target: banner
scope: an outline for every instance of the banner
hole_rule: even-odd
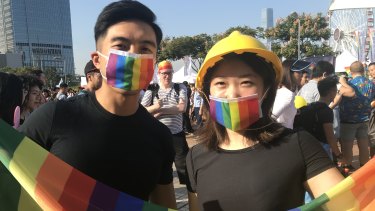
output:
[[[0,167],[0,210],[13,211],[19,210],[24,211],[49,210],[53,211],[62,210],[116,210],[149,211],[153,210],[160,211],[164,211],[171,210],[134,197],[114,189],[89,177],[66,163],[47,151],[30,139],[17,131],[0,119],[0,159],[2,164]]]

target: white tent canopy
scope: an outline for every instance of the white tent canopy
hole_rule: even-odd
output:
[[[181,83],[185,81],[189,83],[195,83],[196,78],[197,74],[192,68],[192,59],[189,57],[186,58],[175,61],[172,61],[172,65],[174,70],[172,81],[172,82],[177,83]],[[155,73],[153,79],[151,83],[158,83],[159,79],[157,74],[158,70],[156,66],[155,71]]]
[[[345,50],[345,51],[338,56],[336,57],[335,66],[335,72],[346,72],[350,66],[354,61],[357,61],[357,58],[355,57],[349,52]]]
[[[181,67],[178,71],[174,72],[172,80],[172,82],[177,83],[183,83],[181,82],[186,81],[190,83],[195,83],[195,80],[197,73],[196,73],[192,70],[188,70],[188,74],[186,76],[185,73],[185,68],[183,67]]]
[[[375,0],[334,0],[330,6],[329,10],[334,10],[347,9],[351,9],[370,8],[375,8]]]

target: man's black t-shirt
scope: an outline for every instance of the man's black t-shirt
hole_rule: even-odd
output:
[[[314,103],[319,104],[320,109],[317,110],[317,129],[315,134],[314,135],[320,142],[328,144],[327,143],[327,141],[323,127],[323,124],[330,123],[334,124],[333,123],[333,110],[326,105],[325,103],[321,102],[316,102]]]
[[[304,184],[307,180],[334,166],[319,142],[315,138],[305,131],[301,131],[296,133],[290,133],[279,139],[268,144],[259,144],[252,147],[239,150],[208,150],[203,144],[199,144],[191,148],[186,160],[188,172],[191,185],[188,189],[198,194],[198,200],[200,204],[200,210],[212,211],[221,210],[260,210],[265,211],[286,210],[298,207],[304,203],[304,195],[305,191]]]
[[[169,184],[173,181],[172,166],[174,155],[172,137],[168,128],[150,115],[141,104],[135,114],[128,116],[117,116],[106,111],[97,101],[95,95],[91,93],[74,97],[67,100],[47,103],[32,113],[25,123],[20,128],[21,132],[67,163],[93,178],[120,191],[124,192],[147,201],[150,194],[157,184]]]

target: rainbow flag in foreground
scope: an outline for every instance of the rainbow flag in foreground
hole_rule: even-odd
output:
[[[0,208],[7,211],[20,210],[34,211],[35,210],[51,210],[55,211],[60,210],[120,210],[147,211],[151,210],[162,211],[172,210],[142,200],[116,190],[104,184],[97,181],[74,168],[47,151],[31,140],[18,132],[2,120],[0,120],[0,160],[4,166],[0,166]]]
[[[365,165],[346,178],[341,182],[321,196],[315,199],[311,202],[298,208],[292,209],[292,211],[302,211],[319,210],[340,211],[344,211],[348,210],[353,211],[375,211],[375,158],[373,158]]]

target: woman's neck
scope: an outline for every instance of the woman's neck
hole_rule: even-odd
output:
[[[254,141],[247,138],[241,133],[233,131],[229,129],[225,129],[227,130],[227,139],[223,142],[225,143],[220,144],[219,147],[226,150],[238,150],[246,148],[253,146],[258,143],[258,141]]]

